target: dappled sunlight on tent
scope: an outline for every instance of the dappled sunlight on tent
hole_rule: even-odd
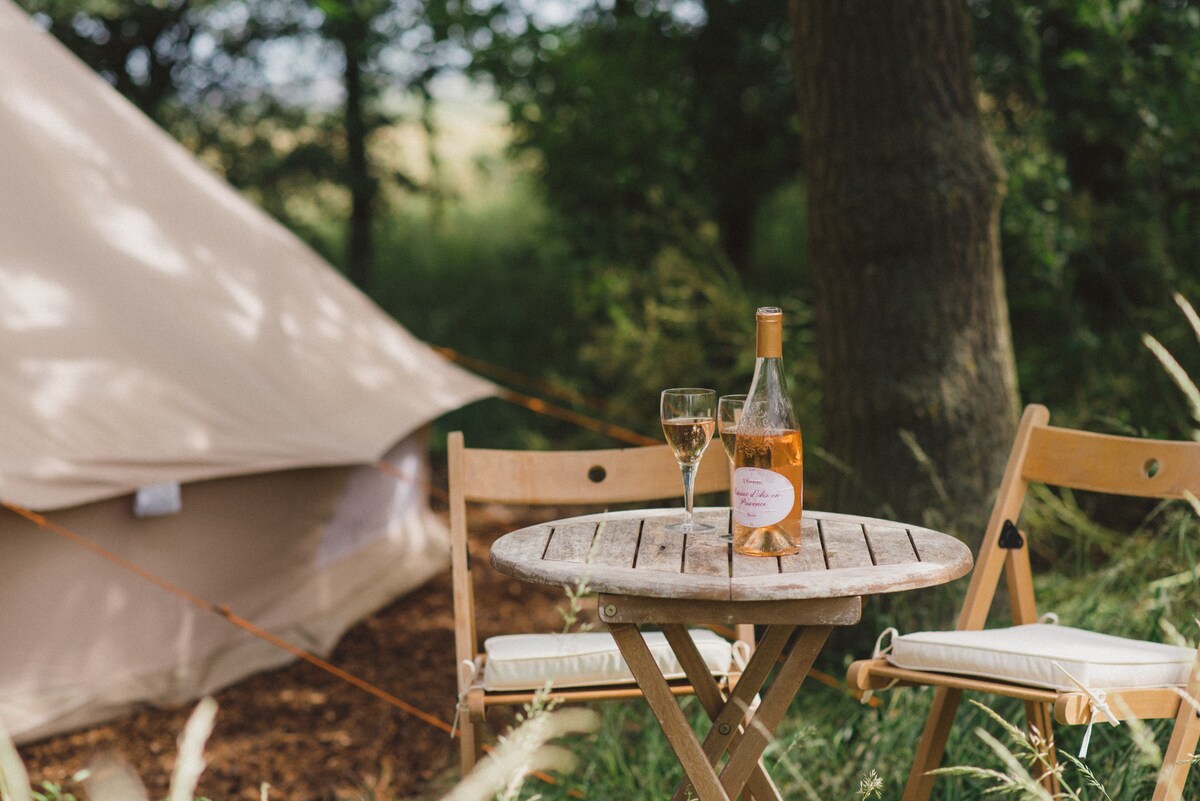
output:
[[[21,332],[33,329],[56,328],[66,325],[74,310],[70,293],[63,285],[30,271],[0,267],[0,326],[14,332]]]
[[[10,409],[7,424],[22,429],[50,425],[55,437],[49,453],[7,448],[0,453],[5,492],[30,506],[55,507],[115,496],[161,480],[194,481],[226,474],[312,465],[356,464],[378,458],[388,447],[450,408],[491,393],[491,386],[455,369],[384,314],[302,242],[216,177],[93,74],[6,4],[0,20],[0,100],[38,96],[30,111],[0,115],[0,185],[23,202],[9,208],[0,240],[0,311],[5,329],[25,335],[8,352],[60,363],[25,367],[19,383],[37,398],[36,407]],[[57,473],[53,485],[28,471],[45,454],[77,468]]]
[[[24,118],[28,129],[60,151],[71,153],[78,162],[104,170],[111,170],[114,166],[109,152],[89,134],[86,125],[86,110],[75,108],[67,104],[55,104],[36,92],[29,90],[16,82],[0,85],[0,100],[7,112]],[[69,108],[74,114],[65,113]]]
[[[184,701],[293,659],[293,655],[233,627],[208,604],[220,602],[276,635],[326,653],[350,624],[446,568],[448,532],[427,504],[425,427],[440,415],[495,392],[493,385],[453,366],[397,324],[291,233],[222,182],[6,0],[0,0],[0,184],[9,200],[0,221],[0,324],[6,336],[0,367],[0,498],[10,509],[0,515],[0,606],[0,724],[24,741],[107,718],[135,703]],[[166,488],[174,502],[149,514],[133,501]],[[384,475],[375,464],[384,454],[412,475]]]
[[[105,594],[103,607],[105,613],[111,616],[119,615],[128,608],[128,598],[126,592],[118,585],[113,585],[109,586]]]
[[[253,339],[258,336],[265,317],[266,305],[261,296],[243,282],[236,280],[228,273],[216,273],[216,280],[226,291],[235,308],[225,312],[225,316],[233,329],[247,339]]]
[[[74,408],[85,408],[89,402],[88,395],[93,386],[106,386],[103,374],[107,372],[105,365],[97,360],[37,359],[22,359],[19,363],[19,372],[29,379],[32,390],[30,397],[33,410],[43,421],[51,423],[67,416]]]
[[[174,246],[165,232],[146,209],[122,203],[117,197],[89,197],[88,218],[102,238],[113,248],[126,254],[142,265],[172,275],[182,275],[188,271],[188,262],[182,253]]]
[[[105,459],[118,462],[129,433],[97,422],[92,412],[107,405],[141,407],[141,425],[152,426],[171,447],[168,452],[189,453],[194,457],[212,449],[212,436],[202,422],[203,402],[197,395],[148,375],[139,366],[100,359],[19,359],[16,376],[27,393],[29,408],[39,419],[38,429],[52,436],[59,446],[69,448],[93,466]],[[37,474],[43,479],[77,472],[77,468],[63,473]],[[60,471],[67,460],[55,459]],[[158,454],[146,453],[141,458],[146,459]]]

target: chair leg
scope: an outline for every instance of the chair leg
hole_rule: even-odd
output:
[[[482,754],[483,733],[483,723],[471,721],[468,715],[464,710],[461,714],[458,730],[460,741],[460,758],[461,776],[465,777],[472,771]]]
[[[1055,748],[1052,709],[1048,704],[1028,700],[1025,704],[1026,721],[1031,734],[1034,728],[1045,743],[1045,761],[1040,765],[1040,769],[1044,772],[1041,781],[1042,785],[1052,797],[1057,797],[1061,790],[1057,770],[1057,757]]]
[[[935,691],[933,701],[903,795],[903,801],[927,801],[931,794],[935,777],[927,773],[940,766],[953,721],[961,698],[962,690],[939,686]]]
[[[1200,713],[1189,703],[1185,701],[1181,704],[1160,771],[1152,801],[1180,801],[1191,764],[1190,760],[1195,750],[1200,733]]]

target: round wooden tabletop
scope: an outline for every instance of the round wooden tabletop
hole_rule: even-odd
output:
[[[491,564],[500,571],[529,582],[563,586],[586,585],[590,591],[655,598],[740,601],[827,598],[880,594],[938,585],[965,575],[972,567],[972,554],[964,543],[946,534],[918,526],[879,519],[805,510],[802,519],[802,540],[799,554],[781,557],[753,557],[736,553],[713,533],[678,534],[663,529],[683,516],[679,508],[602,513],[564,519],[519,529],[498,539],[491,548]],[[728,533],[732,528],[729,508],[697,509],[696,518]]]

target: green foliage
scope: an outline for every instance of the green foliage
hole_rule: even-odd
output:
[[[581,378],[577,366],[577,327],[570,281],[561,243],[544,234],[545,210],[527,194],[514,192],[501,204],[453,207],[440,219],[425,209],[410,206],[407,214],[393,216],[379,231],[380,262],[392,268],[381,272],[375,299],[419,338],[559,388],[566,393],[582,396]],[[468,442],[478,446],[544,448],[568,442],[611,443],[498,400],[486,400],[446,417],[438,424],[445,430],[463,429]],[[516,384],[518,391],[536,391],[532,386]]]
[[[487,361],[551,386],[581,402],[555,401],[658,437],[657,395],[664,387],[697,384],[728,392],[745,391],[753,369],[754,307],[775,298],[754,297],[731,272],[692,261],[678,250],[666,249],[642,272],[579,261],[547,223],[547,211],[531,194],[516,194],[494,205],[452,206],[441,219],[414,207],[381,228],[379,247],[383,262],[404,267],[386,272],[375,298],[421,339]],[[612,446],[612,441],[495,401],[488,401],[447,417],[444,427],[465,428],[469,441],[499,447]],[[791,388],[799,410],[815,423],[817,401],[811,315],[805,304],[785,300]],[[516,389],[546,395],[537,387],[515,384]],[[582,400],[602,401],[600,408],[588,407]]]
[[[797,174],[800,153],[789,54],[790,33],[784,5],[715,0],[696,6],[652,2],[584,3],[570,20],[554,23],[521,3],[502,1],[489,4],[447,3],[451,26],[474,56],[473,69],[492,79],[511,109],[518,152],[530,157],[551,206],[561,220],[564,237],[582,254],[635,267],[652,259],[663,246],[687,249],[692,238],[713,223],[727,258],[741,270],[748,262],[755,216],[770,193]]]
[[[637,419],[652,411],[660,389],[670,386],[710,386],[722,394],[747,390],[754,367],[754,311],[758,303],[736,275],[688,259],[682,252],[665,248],[639,273],[615,267],[590,271],[581,306],[589,312],[591,334],[580,350],[580,362],[595,379],[595,393],[610,399],[610,410],[619,419]],[[806,305],[782,300],[785,312],[790,387],[802,419],[815,421],[817,404],[811,316]],[[653,430],[657,423],[652,417],[648,424]]]
[[[1168,310],[1171,290],[1191,294],[1200,278],[1193,261],[1200,239],[1200,116],[1200,10],[1180,2],[978,0],[971,4],[976,16],[976,48],[987,117],[1009,175],[1008,194],[1002,213],[1002,247],[1022,389],[1026,395],[1081,423],[1107,418],[1133,421],[1153,432],[1179,434],[1180,405],[1161,402],[1169,383],[1139,342],[1141,331],[1162,332],[1170,349],[1187,333]]]
[[[198,8],[213,5],[213,0],[160,0],[132,3],[115,0],[17,0],[21,7],[48,23],[51,32],[149,116],[162,124],[167,116],[166,108],[176,95],[178,82],[191,61],[191,46],[200,29]]]

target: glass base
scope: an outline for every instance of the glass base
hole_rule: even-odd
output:
[[[799,547],[788,534],[775,526],[752,529],[739,527],[734,543],[734,550],[739,553],[754,556],[781,556],[799,553]]]
[[[693,520],[691,522],[683,521],[665,526],[663,530],[674,533],[703,533],[717,531],[714,527],[708,524]]]

